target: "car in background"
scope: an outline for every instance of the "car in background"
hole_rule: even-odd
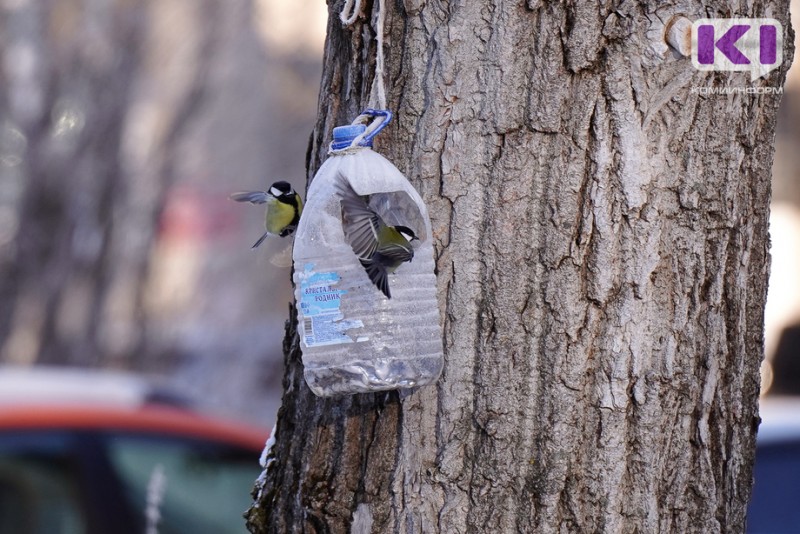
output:
[[[800,397],[767,398],[761,399],[760,408],[762,421],[758,432],[756,458],[754,469],[754,485],[747,517],[747,533],[752,534],[800,534]]]
[[[131,375],[55,369],[13,369],[0,367],[0,534],[72,534],[211,533],[218,534],[246,532],[242,515],[251,502],[250,492],[260,472],[259,457],[270,431],[201,414],[189,409],[189,401]]]

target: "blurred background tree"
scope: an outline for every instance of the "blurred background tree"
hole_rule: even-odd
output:
[[[290,295],[289,270],[270,261],[286,244],[273,242],[254,253],[248,248],[260,231],[262,212],[229,202],[226,195],[237,189],[263,189],[276,178],[304,184],[304,159],[316,103],[324,25],[324,3],[304,0],[287,7],[274,0],[154,0],[138,2],[83,0],[6,0],[0,4],[0,352],[1,362],[20,365],[61,364],[133,370],[166,377],[179,390],[205,398],[207,405],[263,423],[271,423],[278,398],[273,386],[279,385],[281,333]]]

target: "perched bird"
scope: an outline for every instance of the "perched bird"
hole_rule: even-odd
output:
[[[345,177],[341,177],[340,181],[336,188],[340,198],[342,223],[345,239],[352,248],[370,279],[387,298],[391,298],[387,274],[394,272],[403,262],[410,262],[415,254],[411,242],[418,239],[411,229],[403,225],[390,226],[368,205],[369,197],[358,196]]]
[[[284,238],[296,230],[303,207],[303,203],[298,193],[294,191],[291,185],[285,181],[276,181],[270,187],[268,191],[243,192],[231,194],[230,199],[240,202],[249,202],[253,204],[267,204],[265,219],[266,231],[251,248],[256,248],[265,240],[268,235],[276,235]]]

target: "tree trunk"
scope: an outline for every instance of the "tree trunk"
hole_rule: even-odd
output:
[[[287,329],[285,391],[269,461],[247,521],[252,532],[621,532],[743,532],[754,451],[768,261],[767,220],[778,95],[768,94],[703,95],[692,87],[751,86],[747,73],[701,73],[663,43],[664,25],[677,13],[691,18],[775,16],[789,32],[782,68],[751,85],[781,87],[792,56],[787,1],[760,1],[731,12],[725,2],[673,6],[650,0],[619,2],[476,1],[444,2],[385,1],[388,98],[397,118],[375,143],[412,181],[428,204],[433,226],[446,363],[439,385],[412,391],[325,399],[315,398],[304,384],[292,309]],[[366,2],[367,18],[344,30],[337,20],[341,2],[332,2],[317,126],[309,153],[309,177],[323,161],[332,126],[348,123],[366,104],[373,65],[375,3]]]

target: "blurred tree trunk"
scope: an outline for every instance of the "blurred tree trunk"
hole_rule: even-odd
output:
[[[108,2],[101,5],[86,1],[10,3],[2,19],[4,75],[4,128],[14,131],[25,144],[16,170],[20,181],[18,227],[15,239],[4,247],[0,280],[0,333],[4,361],[13,363],[54,362],[86,363],[97,358],[100,317],[112,273],[108,261],[115,215],[126,185],[120,157],[124,121],[131,92],[133,75],[138,66],[142,8],[137,4]]]
[[[617,3],[527,1],[416,2],[386,2],[389,103],[398,116],[376,144],[411,179],[429,205],[436,243],[439,291],[447,362],[439,385],[408,392],[319,399],[303,383],[293,309],[287,330],[285,390],[273,446],[247,522],[252,532],[742,532],[751,485],[768,265],[768,204],[778,95],[702,96],[691,87],[751,85],[746,73],[699,73],[662,43],[663,25],[677,12],[654,0]],[[310,147],[309,176],[321,165],[332,126],[349,122],[366,103],[374,57],[373,2],[366,2],[367,19],[342,30],[337,17],[342,2],[332,2],[317,126]],[[733,14],[721,0],[681,11],[689,17],[773,14],[788,28],[788,1],[759,1]],[[754,85],[781,87],[793,52],[787,49],[784,67]]]
[[[179,0],[144,2],[77,0],[7,2],[0,12],[0,52],[4,68],[0,92],[0,145],[5,165],[0,171],[0,211],[14,224],[0,243],[0,361],[23,364],[50,363],[131,367],[144,346],[146,325],[142,303],[149,258],[165,193],[172,179],[176,145],[202,94],[204,69],[214,37],[214,0],[195,2],[192,10],[181,12]],[[157,54],[174,54],[187,78],[156,92],[152,86],[163,81],[165,68],[159,71]],[[183,56],[174,43],[164,43],[165,21],[182,37]],[[193,25],[198,32],[186,34]]]

